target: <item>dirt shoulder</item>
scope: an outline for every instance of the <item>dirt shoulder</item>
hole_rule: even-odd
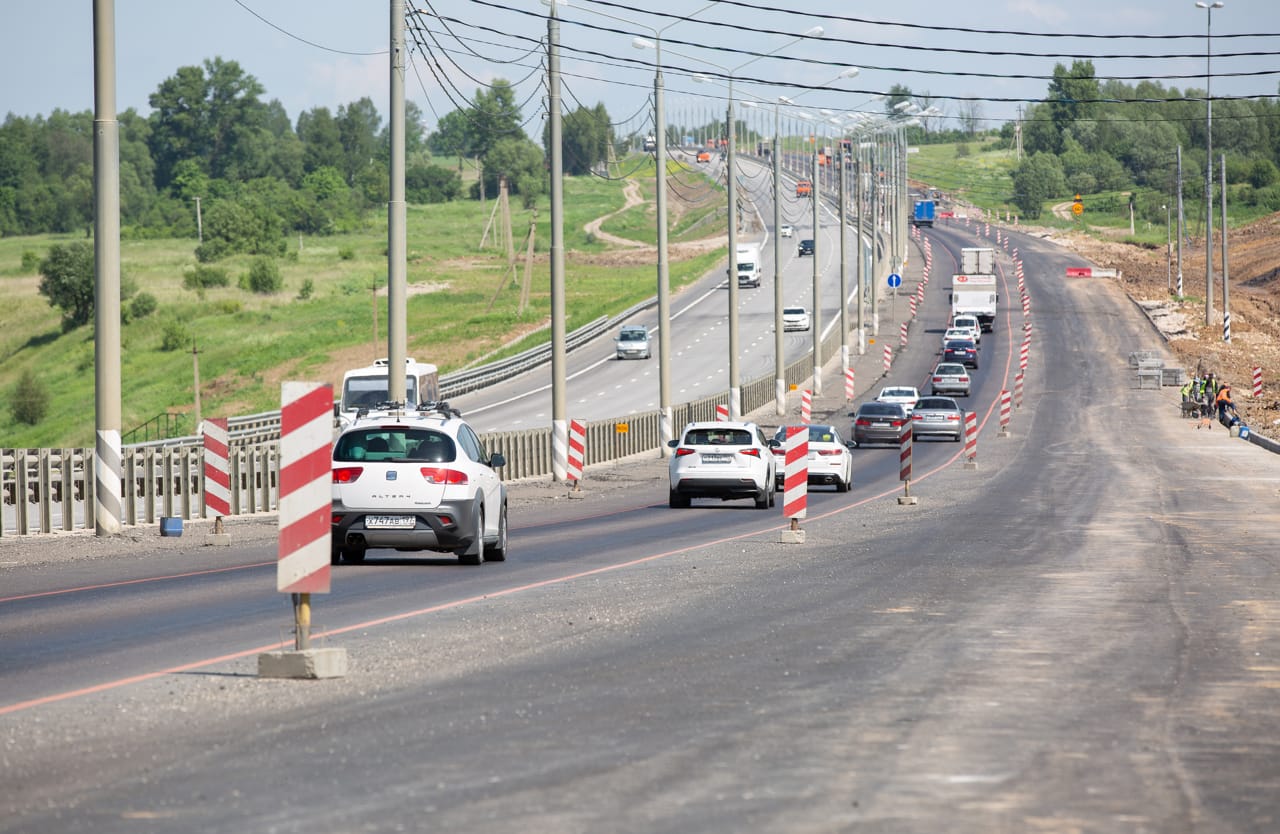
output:
[[[1222,341],[1222,271],[1220,242],[1215,238],[1212,324],[1205,325],[1205,262],[1203,237],[1183,250],[1183,299],[1174,298],[1177,283],[1176,250],[1167,261],[1164,245],[1154,249],[1094,237],[1083,233],[1019,227],[1020,232],[1038,233],[1101,267],[1118,269],[1120,286],[1151,316],[1188,373],[1211,371],[1230,384],[1243,421],[1263,435],[1280,436],[1280,279],[1280,213],[1228,232],[1228,270],[1232,342]],[[1263,368],[1262,398],[1252,397],[1254,367]]]

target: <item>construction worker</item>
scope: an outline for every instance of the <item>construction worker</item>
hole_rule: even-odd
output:
[[[1234,403],[1231,397],[1231,389],[1229,384],[1223,384],[1219,390],[1214,401],[1217,409],[1219,422],[1228,427],[1234,422],[1238,421],[1238,417],[1233,417],[1232,422],[1228,422],[1226,414],[1229,409],[1235,415],[1235,408]]]
[[[1193,383],[1189,379],[1180,389],[1181,396],[1183,404],[1189,402],[1192,398]]]

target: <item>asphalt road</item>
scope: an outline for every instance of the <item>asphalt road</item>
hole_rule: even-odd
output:
[[[979,438],[977,468],[965,468],[954,443],[916,443],[915,506],[900,506],[895,449],[858,450],[853,493],[812,492],[804,545],[779,545],[780,516],[741,502],[696,502],[691,510],[667,510],[662,462],[639,459],[592,472],[586,499],[570,500],[550,485],[524,487],[513,507],[511,561],[465,569],[447,560],[388,560],[336,568],[333,593],[316,600],[316,622],[351,658],[346,679],[304,682],[258,679],[254,657],[289,629],[288,604],[271,591],[270,548],[262,544],[121,555],[4,569],[0,605],[0,832],[274,831],[857,832],[1270,832],[1279,827],[1276,596],[1278,459],[1216,428],[1205,432],[1178,418],[1172,390],[1132,390],[1126,355],[1159,339],[1114,285],[1063,279],[1063,254],[1018,236],[1033,301],[1034,347],[1024,403],[1003,439],[990,419]],[[974,408],[985,416],[1015,362],[1020,311],[985,339]],[[927,333],[895,365],[892,382],[923,374],[938,336]],[[974,239],[941,227],[933,232],[935,277],[946,271],[942,249]],[[931,288],[926,316],[936,316],[944,292]]]

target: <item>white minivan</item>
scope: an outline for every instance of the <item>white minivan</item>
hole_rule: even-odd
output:
[[[962,328],[970,330],[975,344],[979,344],[982,330],[981,325],[976,316],[965,314],[961,314],[954,317],[951,328]]]

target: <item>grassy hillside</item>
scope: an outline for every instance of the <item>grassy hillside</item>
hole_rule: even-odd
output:
[[[188,421],[179,431],[190,431],[193,406],[193,340],[198,350],[203,416],[231,416],[278,409],[281,382],[289,378],[339,382],[342,370],[386,355],[386,214],[374,213],[360,234],[290,238],[288,255],[280,263],[285,289],[267,297],[236,287],[251,259],[233,257],[216,265],[227,269],[231,286],[197,291],[184,288],[183,273],[195,266],[194,240],[122,241],[122,274],[160,302],[156,314],[122,327],[122,428],[126,433],[161,413],[182,413]],[[544,198],[534,214],[512,203],[512,224],[518,276],[522,277],[526,240],[531,221],[536,221],[536,241],[529,309],[518,314],[519,284],[507,268],[507,249],[490,231],[483,249],[480,245],[495,202],[413,206],[408,210],[408,351],[411,356],[438,364],[443,373],[493,355],[513,352],[549,338],[549,208]],[[9,408],[0,409],[0,447],[92,446],[94,427],[94,346],[92,325],[62,333],[59,314],[38,291],[40,277],[29,265],[52,245],[83,238],[43,236],[0,240],[0,389],[7,403],[21,374],[30,369],[50,396],[47,417],[34,427],[16,422]],[[624,206],[622,182],[580,177],[565,182],[566,306],[569,330],[654,295],[655,268],[652,256],[612,260],[605,245],[582,232],[586,222]],[[681,259],[673,254],[670,279],[678,287],[701,275],[724,255],[720,250]],[[164,334],[182,334],[180,349],[163,350]],[[687,216],[715,215],[715,200],[692,209]],[[705,224],[687,224],[701,238],[713,233]],[[311,281],[310,296],[302,297],[306,281]]]

